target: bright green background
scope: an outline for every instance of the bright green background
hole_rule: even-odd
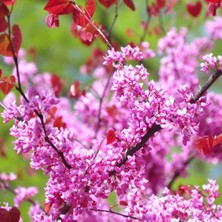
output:
[[[80,41],[72,37],[70,32],[71,16],[60,16],[60,28],[56,29],[49,29],[45,24],[45,18],[47,14],[43,9],[47,1],[35,0],[17,0],[13,14],[13,23],[18,23],[22,31],[23,37],[22,47],[26,49],[35,48],[37,53],[34,61],[36,62],[40,72],[48,72],[57,73],[71,83],[74,79],[78,79],[83,82],[88,81],[88,77],[80,76],[79,69],[80,65],[83,64],[90,55],[90,51],[96,46],[101,45],[101,41],[96,41],[90,48],[82,45]],[[35,176],[28,175],[28,161],[24,162],[22,158],[16,155],[12,148],[12,138],[8,136],[11,123],[6,125],[1,124],[0,137],[5,139],[5,144],[7,157],[0,157],[0,172],[14,172],[20,174],[20,179],[12,183],[12,187],[19,186],[37,186],[40,191],[36,199],[43,203],[44,201],[44,186],[47,179],[40,171]],[[139,0],[134,0],[137,9],[134,13],[124,5],[121,5],[117,22],[113,30],[113,35],[114,39],[124,46],[127,42],[134,41],[139,42],[140,37],[129,38],[126,34],[126,29],[130,28],[136,33],[142,33],[140,26],[140,21],[145,20],[147,16],[144,5],[145,1]],[[179,27],[183,25],[189,27],[189,37],[191,41],[194,36],[205,32],[203,27],[204,13],[196,19],[191,18],[185,11],[185,3],[175,7],[174,11],[169,15],[162,15],[162,22],[166,31],[173,25]],[[212,166],[199,161],[194,161],[191,165],[189,177],[180,179],[175,183],[175,187],[179,184],[192,184],[201,185],[207,182],[207,178],[214,178],[221,182],[221,165]],[[95,20],[104,22],[105,27],[110,27],[114,14],[115,7],[113,5],[110,9],[106,9],[98,3],[95,16]],[[146,64],[154,79],[158,79],[156,75],[159,61],[153,59],[147,64]],[[0,191],[0,202],[6,201],[12,204],[13,195]],[[158,37],[150,33],[146,38],[151,43],[151,48],[155,49]],[[26,203],[21,205],[21,210],[24,221],[30,221],[27,217],[27,208],[30,204]],[[155,26],[159,24],[159,20],[152,17],[150,25],[150,31]],[[1,64],[5,74],[10,73],[11,67],[6,67]],[[217,43],[217,48],[216,53],[220,53],[221,44]],[[217,91],[221,89],[219,80],[215,87]],[[207,77],[201,77],[203,82]]]

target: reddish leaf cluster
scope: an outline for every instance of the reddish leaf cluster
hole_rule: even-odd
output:
[[[149,15],[156,16],[158,16],[160,12],[166,5],[166,1],[164,0],[155,0],[157,1],[153,3],[147,7],[147,11]]]
[[[16,80],[14,76],[7,77],[9,76],[2,77],[2,70],[0,70],[0,89],[5,95],[9,93],[14,86],[16,81]]]
[[[210,136],[204,136],[202,137],[198,136],[194,139],[193,144],[196,149],[201,152],[205,154],[205,155],[209,155],[214,147],[220,144],[222,144],[222,134],[221,134],[217,136],[208,135]]]
[[[76,98],[76,99],[80,97],[80,96],[84,96],[86,92],[85,92],[84,88],[83,90],[80,90],[80,84],[78,80],[75,80],[72,85],[71,84],[70,90],[68,94],[68,96],[72,98]]]
[[[51,84],[54,91],[56,97],[59,97],[60,92],[61,93],[63,85],[61,79],[58,75],[54,74],[52,74],[51,77]]]
[[[65,14],[72,14],[73,18],[73,22],[71,26],[71,30],[72,34],[76,37],[77,35],[81,40],[82,42],[88,44],[88,45],[92,43],[94,39],[98,34],[96,28],[98,25],[92,21],[92,17],[94,14],[96,7],[96,5],[95,0],[87,0],[85,5],[84,7],[80,6],[75,3],[68,0],[49,0],[44,9],[50,13],[46,18],[46,22],[47,26],[51,28],[55,27],[59,27],[59,16]]]
[[[45,124],[47,124],[51,122],[54,128],[55,127],[59,129],[64,128],[66,128],[66,123],[62,121],[63,117],[62,116],[58,116],[58,117],[55,115],[57,111],[57,106],[56,108],[55,106],[51,108],[49,114],[49,115],[46,119]]]
[[[158,16],[161,10],[165,9],[164,11],[165,13],[169,13],[172,9],[177,1],[175,0],[170,0],[167,2],[164,0],[156,0],[156,1],[152,3],[152,4],[147,7],[147,13],[150,15],[155,17]]]
[[[208,11],[211,15],[216,16],[216,12],[218,8],[222,8],[222,1],[220,0],[207,0],[205,1],[209,3],[208,6]]]
[[[6,1],[2,0],[0,5],[0,54],[4,56],[10,56],[17,55],[21,45],[22,39],[22,37],[20,29],[18,25],[13,25],[11,30],[7,33],[7,29],[10,29],[8,22],[6,18],[10,16],[10,12],[8,8],[7,9],[7,5],[11,5],[15,3],[15,1]]]

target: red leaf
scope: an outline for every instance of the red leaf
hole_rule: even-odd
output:
[[[6,34],[1,34],[0,37],[0,54],[4,56],[13,56],[12,52],[10,51],[8,51],[8,47],[10,47],[10,43],[8,38]]]
[[[12,5],[16,3],[16,0],[2,0],[2,3],[5,5]]]
[[[46,25],[50,28],[60,27],[59,26],[59,18],[57,14],[48,14],[45,20]]]
[[[94,14],[96,7],[96,5],[95,0],[87,0],[85,7],[85,11],[88,16],[92,17]]]
[[[222,134],[219,135],[214,137],[212,146],[214,146],[212,147],[219,145],[217,144],[222,144]]]
[[[220,144],[222,144],[222,134],[221,134],[217,136],[215,136],[213,137],[212,135],[200,137],[201,136],[198,136],[194,139],[193,144],[195,148],[199,151],[204,153],[205,155],[209,155],[214,147]]]
[[[3,208],[0,208],[0,222],[18,222],[20,219],[20,210],[19,212],[18,208],[14,207],[12,207],[9,211]]]
[[[114,142],[116,138],[116,134],[113,130],[109,129],[111,130],[108,130],[106,137],[107,143],[105,144],[110,144]]]
[[[51,76],[51,84],[52,86],[56,97],[58,97],[61,91],[62,91],[62,87],[63,87],[61,79],[58,75],[54,74],[52,75]]]
[[[72,84],[70,88],[69,95],[71,98],[78,98],[80,94],[80,84],[78,80],[75,80],[73,84]]]
[[[76,8],[73,14],[73,19],[77,26],[78,25],[84,27],[90,22],[95,11],[96,7],[95,1],[93,0],[87,0],[86,4],[84,8],[78,7],[82,10],[80,12],[78,8]]]
[[[4,32],[8,27],[8,22],[6,21],[4,17],[0,17],[0,32]],[[0,13],[1,13],[1,12],[0,11]]]
[[[3,4],[4,5],[0,5],[0,17],[3,17],[9,15],[9,11],[7,7]]]
[[[60,116],[56,118],[53,124],[53,127],[57,127],[58,129],[62,128],[66,128],[66,123],[63,122],[62,119],[64,117]]]
[[[200,14],[202,6],[201,2],[199,1],[195,2],[197,3],[187,3],[186,7],[187,9],[187,10],[191,16],[196,17]]]
[[[13,56],[13,51],[14,50],[15,55],[17,55],[21,45],[22,39],[22,37],[20,29],[18,25],[13,25],[12,30],[12,34],[11,38],[13,46],[13,49],[12,51],[11,45],[8,36],[5,34],[1,34],[0,37],[0,54],[2,54],[4,56]]]
[[[100,3],[107,8],[108,8],[116,2],[116,0],[99,0]]]
[[[44,203],[44,211],[48,214],[52,206],[52,203]]]
[[[119,200],[119,204],[123,206],[128,206],[128,203],[125,201],[121,200],[120,202]]]
[[[12,30],[12,41],[15,53],[15,55],[18,55],[18,52],[20,48],[22,41],[22,35],[20,29],[18,25],[13,25]]]
[[[204,155],[209,155],[211,152],[212,147],[210,145],[208,140],[208,136],[202,137],[197,136],[194,140],[193,143],[194,147],[200,152],[204,153]]]
[[[44,6],[44,10],[45,10],[52,14],[56,14],[59,15],[64,14],[68,14],[73,12],[74,8],[72,4],[69,0],[49,0],[45,7]]]
[[[124,3],[133,11],[135,11],[135,6],[132,0],[124,0]]]
[[[212,3],[219,3],[221,1],[219,0],[206,0],[207,2]]]
[[[4,76],[6,77],[0,77],[0,89],[5,95],[9,93],[14,86],[16,81],[15,77],[13,76],[7,77],[9,76]]]
[[[164,8],[166,4],[165,0],[157,0],[157,1],[153,3],[149,6],[148,5],[147,10],[148,14],[152,15],[153,16],[158,16],[162,8]]]

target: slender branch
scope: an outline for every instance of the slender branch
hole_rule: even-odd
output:
[[[125,155],[120,162],[116,164],[117,167],[121,167],[124,163],[125,164],[128,159],[129,156],[132,156],[145,145],[145,144],[154,134],[162,129],[160,125],[154,123],[153,125],[142,138],[140,143],[139,143],[135,146],[131,148],[128,149]],[[109,174],[111,176],[116,174],[116,171],[114,170],[112,171],[110,171]]]
[[[151,14],[149,13],[147,17],[144,29],[143,35],[141,36],[140,43],[142,43],[145,39],[146,35],[148,31],[150,20],[151,22]],[[148,0],[145,0],[146,8],[148,7]]]
[[[118,10],[119,6],[117,1],[115,4],[115,15],[109,30],[109,38],[111,39],[112,30],[116,21],[118,17]]]
[[[78,10],[82,15],[84,15],[85,18],[93,27],[99,34],[101,37],[105,42],[109,49],[112,49],[113,48],[112,45],[108,40],[102,31],[95,25],[91,19],[91,17],[90,16],[85,14],[79,6],[74,2],[72,2],[74,8]]]
[[[217,72],[211,75],[207,81],[200,89],[193,97],[190,101],[191,104],[192,102],[192,104],[197,102],[198,101],[200,97],[202,97],[205,93],[211,86],[222,74],[222,70],[218,70]]]
[[[163,22],[163,16],[161,12],[160,11],[158,18],[159,16],[159,24],[160,28],[164,35],[166,34],[166,33]]]
[[[167,186],[168,189],[171,189],[173,184],[181,174],[181,170],[185,169],[192,161],[193,159],[194,161],[195,156],[193,155],[189,157],[183,164],[180,170],[176,170],[173,176]]]
[[[90,210],[99,212],[110,213],[118,215],[123,217],[128,218],[135,220],[139,220],[140,219],[132,216],[131,216],[123,214],[110,210],[96,209],[90,209]]]

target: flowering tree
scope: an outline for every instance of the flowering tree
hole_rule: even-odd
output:
[[[142,34],[139,41],[130,42],[123,47],[112,37],[112,30],[118,23],[118,7],[128,7],[129,12],[137,10],[135,1],[131,0],[87,0],[82,5],[78,1],[58,0],[48,0],[44,9],[49,13],[45,20],[48,27],[59,27],[60,17],[65,14],[72,15],[71,33],[88,47],[96,41],[102,41],[103,47],[94,49],[93,54],[81,68],[83,74],[90,73],[95,81],[84,87],[76,80],[71,84],[64,85],[64,81],[58,75],[47,73],[38,73],[36,64],[27,59],[25,50],[21,49],[22,35],[19,25],[13,23],[12,17],[15,0],[0,0],[0,54],[4,56],[4,64],[13,66],[12,75],[7,75],[0,70],[0,89],[5,96],[2,103],[4,123],[14,120],[9,133],[14,137],[14,148],[18,155],[29,160],[31,168],[36,171],[42,170],[49,178],[45,186],[45,203],[38,203],[34,197],[38,191],[36,187],[21,187],[11,188],[10,183],[17,177],[13,172],[9,174],[2,172],[0,176],[0,188],[14,194],[14,204],[1,203],[0,212],[0,221],[22,221],[19,208],[22,202],[26,201],[30,203],[29,215],[32,221],[63,221],[67,222],[78,221],[222,221],[222,206],[214,204],[219,195],[217,182],[210,179],[206,185],[198,186],[182,185],[173,191],[172,186],[178,178],[186,175],[191,162],[195,159],[201,159],[210,163],[220,162],[222,158],[222,137],[221,118],[222,96],[214,92],[206,92],[222,74],[222,56],[211,54],[215,42],[222,40],[222,17],[212,17],[219,13],[222,4],[220,0],[187,3],[185,9],[190,18],[197,18],[202,11],[207,17],[205,27],[208,34],[188,41],[188,29],[182,27],[178,30],[172,27],[166,31],[161,22],[153,31],[158,39],[157,50],[152,50],[145,40],[149,30],[151,18],[167,14],[175,13],[176,7],[181,1],[168,1],[160,0],[141,3],[146,7],[147,19],[141,26]],[[98,3],[106,8],[115,7],[115,15],[109,29],[105,28],[102,21],[95,21],[93,17]],[[152,80],[150,67],[146,64],[152,59],[159,60],[158,81]],[[207,75],[208,79],[202,86],[198,77],[199,71]],[[116,205],[110,204],[109,199],[111,194],[116,194]],[[128,30],[128,36],[133,35],[132,30]]]

